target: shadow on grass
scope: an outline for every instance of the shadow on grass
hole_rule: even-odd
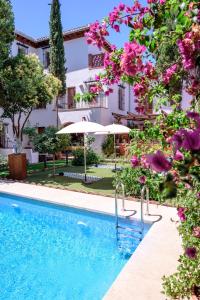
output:
[[[113,183],[113,176],[112,172],[108,171],[100,170],[97,171],[89,167],[88,168],[88,174],[92,174],[103,178],[98,181],[89,184],[85,184],[82,180],[78,179],[61,176],[52,176],[52,170],[35,173],[28,176],[27,182],[57,188],[77,191],[82,192],[86,192],[94,194],[107,195],[114,195],[114,191],[112,181]],[[84,173],[84,167],[67,167],[63,168],[60,168],[56,170],[57,175],[60,172],[65,172]]]

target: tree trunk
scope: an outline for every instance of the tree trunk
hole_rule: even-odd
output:
[[[57,96],[56,99],[56,124],[58,130],[59,125],[58,112],[58,102],[59,96]]]
[[[55,177],[56,170],[55,165],[55,154],[53,154],[53,177]]]
[[[22,153],[22,144],[21,137],[20,139],[17,135],[16,140],[16,154]]]
[[[44,171],[47,167],[47,158],[45,153],[44,155],[44,161],[43,159],[44,165]]]
[[[65,151],[66,161],[66,166],[68,166],[68,151]]]

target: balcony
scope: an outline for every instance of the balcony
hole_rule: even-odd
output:
[[[96,97],[94,101],[90,102],[85,102],[81,101],[79,102],[67,103],[65,99],[61,99],[59,102],[59,109],[62,110],[80,110],[85,109],[102,108],[108,108],[108,104],[107,97],[104,95],[100,95]]]

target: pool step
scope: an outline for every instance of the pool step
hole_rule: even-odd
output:
[[[137,239],[141,240],[141,237],[139,237],[127,234],[119,233],[118,236],[119,237],[120,236],[122,238],[126,238]],[[120,238],[118,238],[118,239],[119,239]]]
[[[119,250],[125,254],[128,253],[130,254],[132,248],[133,249],[134,247],[134,241],[142,241],[143,237],[143,227],[139,228],[135,228],[122,226],[118,225],[116,232],[117,232],[117,242]]]
[[[118,225],[118,229],[126,230],[132,232],[137,232],[141,234],[142,234],[142,230],[141,229],[139,230],[140,229],[135,229],[131,227],[125,227]]]

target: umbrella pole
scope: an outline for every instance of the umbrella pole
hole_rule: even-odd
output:
[[[84,132],[84,168],[85,178],[85,182],[87,182],[87,168],[86,163],[87,165],[86,156],[86,136]]]
[[[116,137],[114,133],[114,154],[115,168],[115,172],[116,170]]]

